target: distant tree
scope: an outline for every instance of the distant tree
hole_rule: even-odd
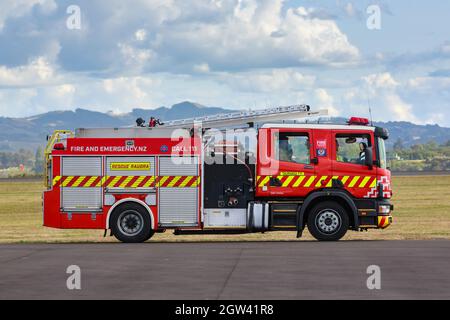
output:
[[[404,143],[402,139],[400,138],[399,137],[395,143],[394,143],[393,147],[395,151],[399,151],[404,149]]]
[[[43,173],[44,167],[44,158],[43,151],[41,147],[39,147],[36,151],[35,156],[34,169],[35,173],[36,173],[40,174]]]

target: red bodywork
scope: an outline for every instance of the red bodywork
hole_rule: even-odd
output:
[[[61,176],[61,158],[65,156],[75,157],[76,156],[101,156],[103,163],[103,175],[105,175],[106,162],[106,157],[111,156],[152,156],[156,157],[179,156],[200,156],[201,150],[198,138],[183,139],[163,138],[135,138],[131,139],[119,138],[68,138],[66,143],[65,150],[53,150],[52,157],[51,177],[56,177]],[[74,211],[68,212],[63,212],[61,208],[61,188],[57,184],[44,192],[43,197],[44,226],[56,228],[71,229],[106,229],[108,214],[112,205],[103,205],[101,211],[85,212],[78,212]],[[116,201],[126,198],[132,198],[144,202],[146,195],[141,193],[131,193],[121,194],[119,193],[114,195]],[[158,209],[156,205],[149,206],[153,216],[154,226],[158,226]],[[127,148],[127,142],[133,140],[133,147]],[[156,171],[159,161],[155,161]],[[197,216],[200,222],[200,209]],[[201,193],[199,193],[199,204],[201,199]],[[103,202],[105,194],[103,193]]]
[[[347,126],[342,129],[333,130],[309,128],[268,128],[260,129],[259,138],[264,140],[266,144],[259,144],[258,156],[256,197],[280,197],[305,198],[314,191],[331,187],[333,179],[341,181],[349,194],[355,198],[378,198],[378,183],[383,183],[384,198],[391,199],[392,193],[390,182],[391,178],[390,171],[376,166],[370,168],[364,165],[340,162],[336,161],[337,157],[336,146],[336,135],[345,134],[363,134],[370,137],[373,148],[373,161],[376,161],[377,147],[374,136],[374,132],[368,126],[367,130],[355,130]],[[275,141],[276,134],[283,133],[300,133],[310,136],[310,154],[316,161],[309,164],[300,164],[292,162],[285,162],[276,160]],[[264,180],[265,177],[277,177],[282,185],[270,185],[269,179]],[[318,149],[322,150],[321,154]]]

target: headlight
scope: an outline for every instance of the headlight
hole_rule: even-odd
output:
[[[379,205],[379,210],[378,210],[380,214],[389,214],[391,210],[391,206],[389,205]]]

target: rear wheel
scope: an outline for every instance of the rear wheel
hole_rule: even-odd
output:
[[[314,206],[309,213],[307,225],[310,232],[317,240],[324,241],[336,241],[342,238],[346,233],[349,227],[349,216],[345,209],[338,203],[331,201],[320,203]]]
[[[151,228],[151,219],[146,209],[139,204],[130,202],[119,205],[113,212],[110,219],[110,225],[113,235],[119,240],[126,243],[136,243],[143,242],[149,239],[153,236],[154,232]]]

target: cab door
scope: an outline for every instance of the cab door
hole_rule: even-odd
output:
[[[286,128],[272,129],[266,131],[268,143],[259,143],[259,152],[258,175],[256,184],[257,188],[257,196],[270,197],[305,197],[315,186],[316,160],[313,145],[313,131],[308,129]],[[261,146],[267,146],[267,150],[261,148]]]
[[[364,198],[369,197],[371,192],[376,191],[377,181],[377,169],[376,165],[370,166],[366,165],[364,153],[365,148],[372,148],[372,164],[376,159],[376,154],[374,144],[373,132],[368,130],[367,132],[361,131],[357,132],[348,130],[333,130],[333,136],[332,143],[334,144],[332,152],[332,169],[333,175],[341,181],[343,187],[356,198]]]

